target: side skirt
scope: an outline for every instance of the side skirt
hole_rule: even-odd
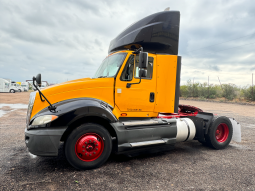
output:
[[[134,121],[130,121],[111,123],[117,135],[117,145],[118,143],[117,153],[126,153],[130,150],[130,153],[142,153],[143,150],[152,150],[152,148],[157,148],[157,150],[161,147],[169,147],[169,145],[174,145],[176,142],[177,128],[175,119],[169,119],[165,120],[159,119],[152,119],[150,120]]]

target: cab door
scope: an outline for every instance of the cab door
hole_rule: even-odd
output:
[[[139,72],[139,55],[133,55],[131,54],[128,59],[121,73],[119,73],[116,79],[115,90],[115,103],[121,112],[153,112],[155,104],[156,82],[156,56],[148,53],[148,61],[147,76],[144,78],[142,78],[140,83]],[[126,88],[128,83],[132,83],[131,84],[130,88]],[[132,84],[134,83],[139,83],[139,84]]]

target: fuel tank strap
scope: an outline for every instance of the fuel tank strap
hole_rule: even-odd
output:
[[[183,117],[182,120],[186,123],[188,131],[187,137],[184,141],[184,142],[187,141],[190,135],[190,128],[188,123]]]

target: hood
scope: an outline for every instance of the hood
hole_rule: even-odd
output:
[[[94,79],[88,78],[80,78],[82,79],[77,79],[60,83],[50,86],[44,87],[46,88],[41,89],[42,92],[49,95],[54,94],[56,90],[61,90],[62,88],[62,91],[75,89],[79,87],[81,84],[82,83],[93,80]]]
[[[63,101],[70,99],[79,98],[92,98],[104,101],[112,106],[114,105],[114,78],[97,78],[93,79],[89,78],[82,78],[84,79],[79,79],[66,82],[54,85],[41,90],[41,91],[51,104],[57,103]],[[41,110],[49,106],[50,105],[46,102],[48,101],[41,101],[40,96],[38,91],[37,91],[35,100],[31,117],[32,117]]]

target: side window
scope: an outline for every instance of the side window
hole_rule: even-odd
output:
[[[153,69],[153,64],[154,58],[152,57],[148,57],[148,61],[147,76],[143,79],[152,79]],[[134,74],[135,78],[139,78],[139,55],[137,55],[135,61],[135,70]]]
[[[120,78],[121,81],[131,81],[133,77],[134,63],[134,55],[130,55],[130,56],[127,62]]]

